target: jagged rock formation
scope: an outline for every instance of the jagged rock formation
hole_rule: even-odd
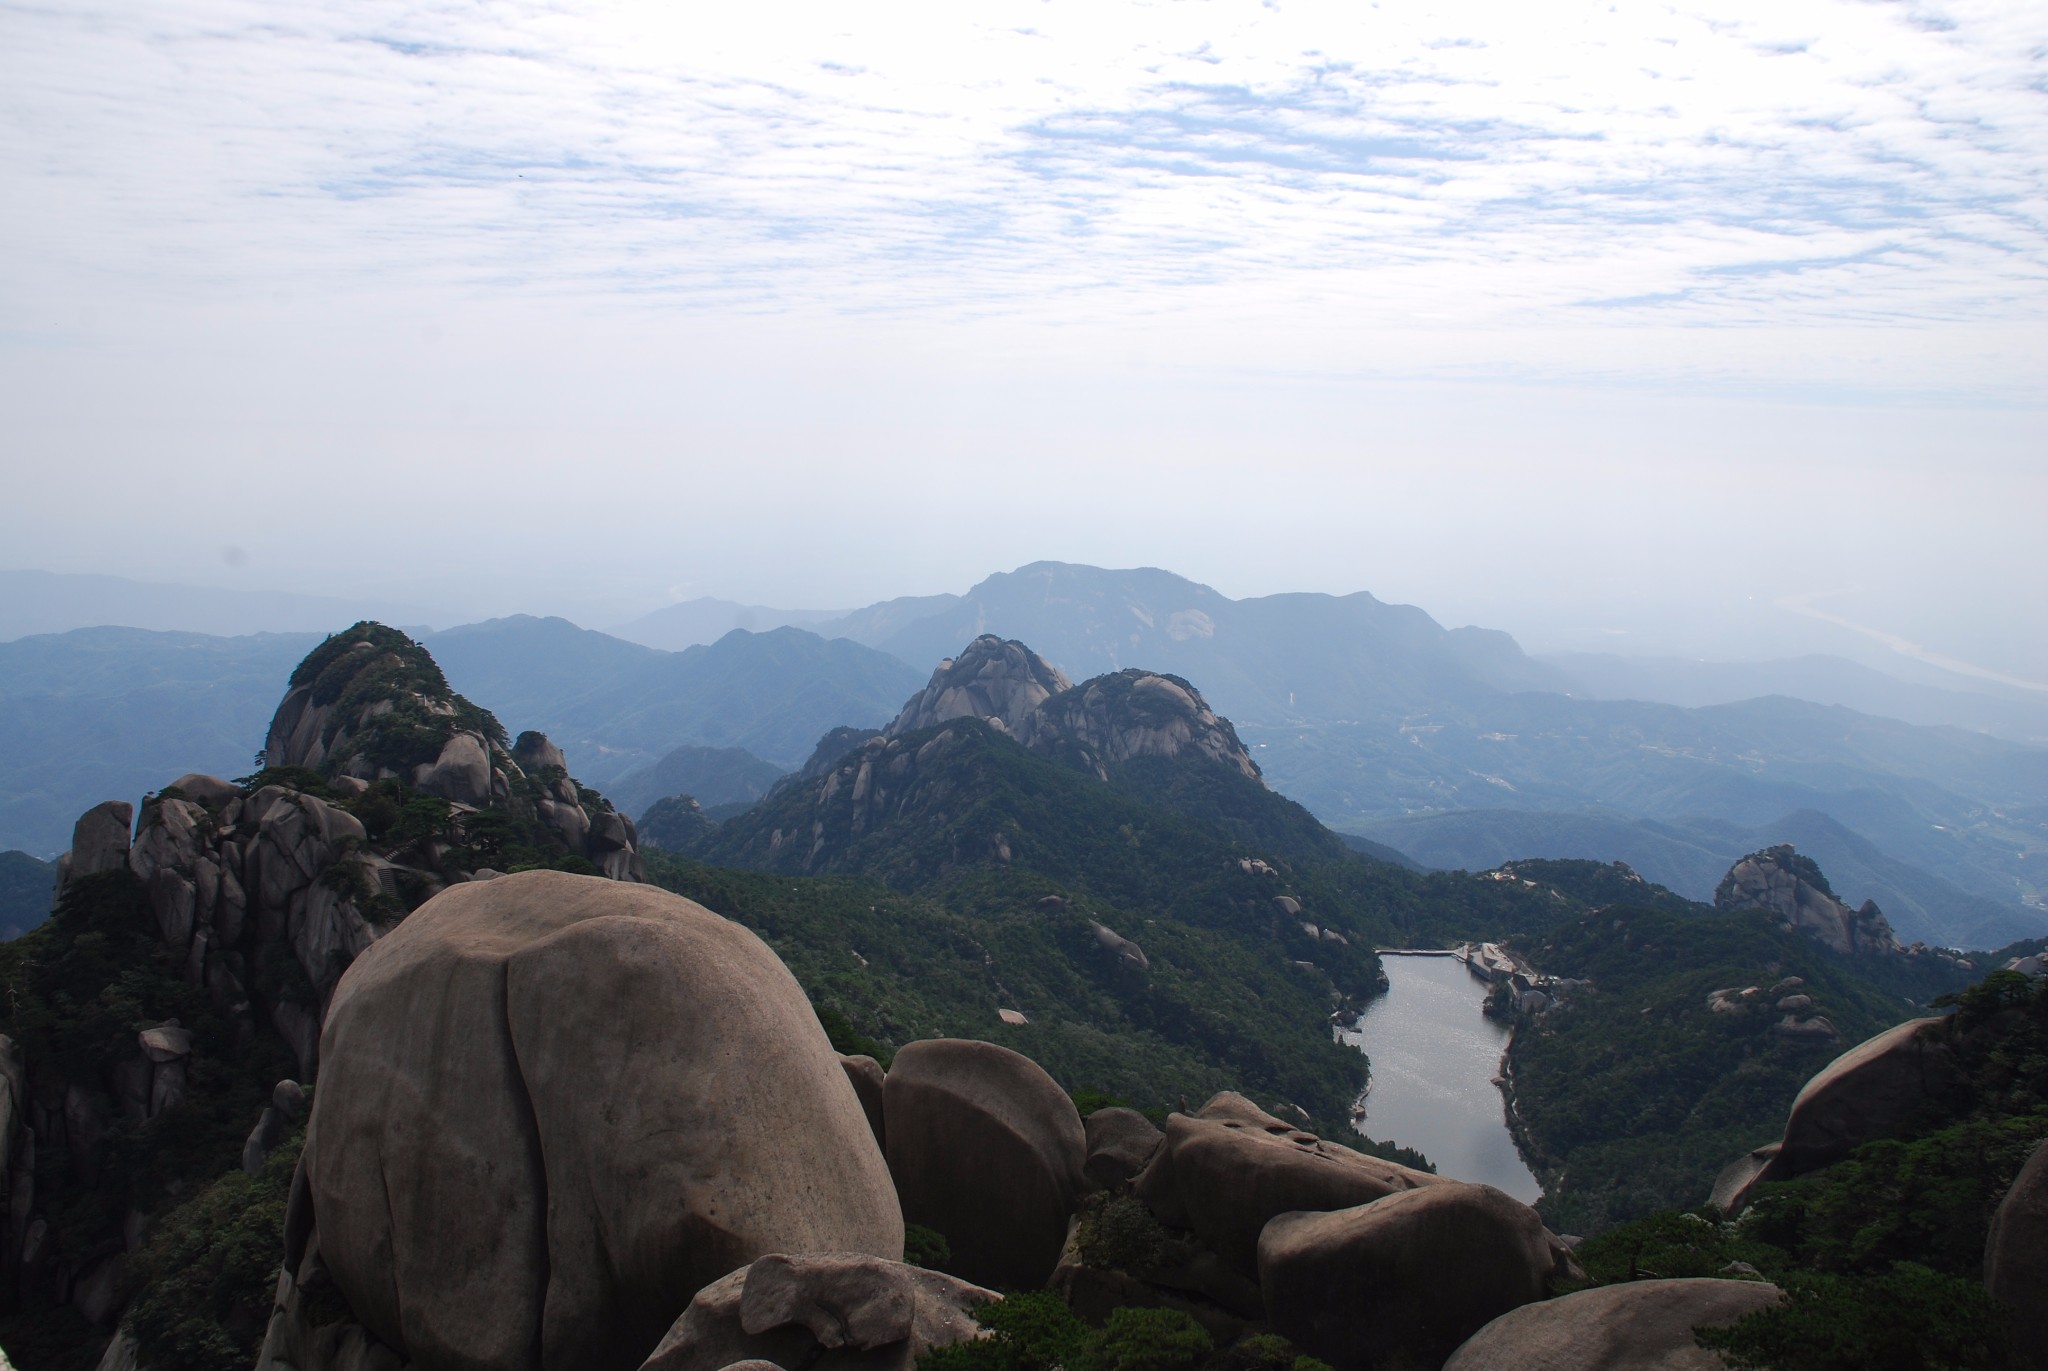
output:
[[[889,738],[964,717],[979,718],[1020,740],[1028,719],[1046,700],[1071,688],[1072,684],[1061,671],[1021,643],[982,634],[957,657],[941,660],[928,685],[908,702],[884,732]]]
[[[1230,723],[1213,712],[1196,688],[1182,678],[1131,668],[1074,685],[1055,667],[1021,643],[984,634],[956,658],[943,660],[925,689],[912,698],[880,736],[890,739],[965,717],[981,719],[1031,749],[1107,780],[1113,767],[1136,758],[1194,756],[1222,764],[1255,781],[1261,774]],[[822,775],[847,749],[825,760],[829,737],[801,775]]]
[[[1761,909],[1773,913],[1791,927],[1844,954],[1899,953],[1902,949],[1890,926],[1874,902],[1868,900],[1854,911],[1835,896],[1817,865],[1787,845],[1779,845],[1743,857],[1729,871],[1715,891],[1714,906],[1724,910]]]
[[[319,1067],[321,1022],[345,970],[426,899],[520,861],[568,866],[630,882],[645,879],[631,823],[568,777],[562,753],[534,732],[509,749],[494,718],[449,691],[425,651],[392,629],[362,623],[313,651],[295,673],[271,727],[266,769],[246,785],[191,772],[143,799],[130,841],[130,804],[110,800],[81,816],[61,868],[56,900],[79,904],[63,921],[66,939],[89,934],[147,965],[107,966],[119,1016],[134,1021],[122,973],[166,977],[152,994],[185,1005],[176,1016],[144,1021],[111,1047],[87,1003],[70,1010],[90,1042],[70,1042],[63,1019],[44,1029],[40,1054],[14,1053],[0,1120],[0,1165],[12,1196],[0,1240],[0,1274],[40,1303],[70,1304],[95,1325],[111,1325],[136,1289],[129,1263],[163,1197],[142,1149],[178,1145],[178,1128],[156,1123],[187,1108],[196,1091],[250,1093],[240,1164],[253,1174],[293,1125]],[[53,1198],[38,1192],[37,1152],[70,1158],[69,1191]],[[100,981],[71,986],[60,979],[79,951],[75,941],[61,946],[54,989],[89,1000]],[[77,1201],[113,1183],[97,1204]]]
[[[1198,756],[1235,770],[1249,779],[1260,780],[1260,772],[1229,722],[1216,714],[1193,686],[1183,679],[1133,668],[1093,679],[1050,698],[1028,716],[1019,735],[1028,748],[1060,758],[1107,781],[1113,766],[1140,757]]]

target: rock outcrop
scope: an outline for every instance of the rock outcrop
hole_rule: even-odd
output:
[[[1132,668],[1072,685],[1060,671],[1021,643],[986,635],[976,639],[959,657],[942,662],[923,691],[912,698],[881,736],[893,738],[965,717],[980,719],[1035,751],[1106,780],[1116,766],[1143,757],[1197,757],[1220,764],[1256,781],[1261,774],[1228,720],[1216,715],[1193,685],[1179,677]],[[850,740],[832,759],[843,757],[853,744]]]
[[[1342,1371],[1437,1366],[1459,1345],[1507,1311],[1543,1298],[1559,1257],[1536,1212],[1491,1187],[1447,1181],[1334,1212],[1283,1214],[1266,1225],[1257,1245],[1258,1272],[1267,1312],[1275,1331]]]
[[[970,1281],[1009,1288],[1041,1287],[1053,1270],[1066,1238],[1068,1223],[1081,1196],[1087,1147],[1083,1126],[1071,1099],[1039,1066],[1014,1051],[986,1042],[940,1039],[910,1043],[897,1054],[886,1077],[884,1104],[888,1163],[906,1222],[927,1226],[946,1236],[952,1253],[949,1269]]]
[[[996,1293],[944,1274],[860,1254],[833,1253],[799,1256],[767,1255],[700,1290],[640,1371],[715,1371],[745,1363],[810,1371],[910,1371],[925,1352],[982,1335],[973,1311],[997,1297]]]
[[[1396,1193],[1439,1185],[1442,1178],[1334,1145],[1266,1113],[1241,1095],[1225,1091],[1193,1115],[1175,1113],[1168,1118],[1163,1141],[1136,1183],[1135,1194],[1167,1225],[1192,1231],[1203,1244],[1239,1272],[1248,1276],[1257,1270],[1259,1235],[1275,1216],[1292,1211],[1343,1210]]]
[[[1902,950],[1887,920],[1871,900],[1854,911],[1834,895],[1819,867],[1787,845],[1778,845],[1746,856],[1732,866],[1715,891],[1714,906],[1724,910],[1761,909],[1774,914],[1788,925],[1842,954],[1898,953]]]
[[[127,865],[130,846],[134,807],[123,801],[106,801],[86,811],[75,823],[71,848],[59,857],[57,883],[59,893],[69,881]]]
[[[2013,1312],[2014,1347],[2020,1350],[2026,1366],[2048,1367],[2048,1350],[2038,1338],[2038,1313],[2048,1306],[2048,1141],[2035,1148],[1995,1213],[1989,1230],[1985,1262],[1985,1283],[1989,1292]]]
[[[1964,1080],[1952,1049],[1939,1036],[1939,1018],[1922,1018],[1899,1024],[1843,1053],[1810,1079],[1795,1098],[1782,1140],[1732,1162],[1718,1177],[1710,1200],[1731,1214],[1743,1208],[1757,1185],[1804,1175],[1838,1161],[1866,1142],[1901,1135],[1917,1121],[1948,1108]]]
[[[1141,757],[1200,757],[1258,781],[1261,773],[1229,721],[1216,714],[1193,685],[1179,677],[1130,668],[1086,681],[1047,700],[1027,719],[1017,735],[1027,746],[1108,780],[1112,767]]]
[[[1780,1288],[1765,1282],[1694,1278],[1641,1280],[1580,1291],[1554,1299],[1523,1305],[1489,1322],[1453,1353],[1442,1371],[1683,1371],[1724,1371],[1720,1355],[1697,1346],[1694,1329],[1725,1327],[1782,1299]]]
[[[909,700],[883,733],[892,738],[964,717],[978,718],[1017,738],[1044,701],[1071,688],[1071,683],[1060,670],[1021,643],[984,634],[973,641],[958,657],[941,661],[925,688]]]
[[[1138,1111],[1121,1107],[1107,1107],[1095,1111],[1083,1121],[1087,1147],[1083,1173],[1091,1184],[1103,1190],[1120,1191],[1147,1167],[1164,1141],[1164,1134]]]
[[[899,1259],[904,1231],[887,1170],[853,1088],[801,989],[770,950],[743,927],[664,891],[538,870],[448,889],[356,960],[336,992],[322,1037],[323,1075],[312,1110],[303,1162],[317,1253],[363,1329],[396,1354],[429,1366],[636,1368],[703,1286],[767,1253],[849,1252]]]

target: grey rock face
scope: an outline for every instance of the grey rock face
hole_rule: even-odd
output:
[[[307,1131],[306,1170],[321,1253],[358,1320],[382,1344],[426,1365],[627,1369],[638,1366],[703,1285],[767,1252],[856,1252],[900,1258],[903,1218],[865,1114],[803,991],[765,944],[741,926],[663,890],[533,870],[449,888],[364,952],[338,986],[321,1040],[323,1071]]]
[[[1072,682],[1056,667],[1020,643],[986,635],[976,638],[957,658],[942,661],[924,690],[910,699],[894,721],[884,731],[884,736],[893,737],[962,717],[983,719],[1016,737],[1031,713],[1052,696],[1070,688]]]
[[[1596,1288],[1524,1305],[1489,1322],[1453,1353],[1442,1371],[1651,1371],[1724,1371],[1720,1355],[1696,1346],[1695,1327],[1725,1327],[1782,1299],[1780,1288],[1763,1282],[1710,1279],[1654,1279]]]
[[[1119,964],[1131,970],[1149,971],[1149,960],[1139,945],[1123,937],[1099,922],[1090,921],[1090,926],[1099,946],[1116,959]]]
[[[552,743],[545,734],[529,730],[520,734],[514,744],[513,759],[527,774],[536,775],[550,768],[559,769],[566,774],[567,770],[566,758],[561,749]]]
[[[1251,779],[1260,780],[1260,772],[1228,721],[1214,713],[1195,687],[1183,679],[1133,668],[1091,679],[1048,700],[1028,718],[1017,736],[1031,749],[1057,757],[1106,779],[1110,767],[1142,757],[1198,756],[1230,768]]]
[[[1749,855],[1733,865],[1716,890],[1715,906],[1724,910],[1763,909],[1773,913],[1790,926],[1842,954],[1896,952],[1901,950],[1893,931],[1873,901],[1853,911],[1814,878],[1820,874],[1810,861],[1799,858],[1790,845],[1780,845]]]
[[[1294,1211],[1343,1210],[1396,1193],[1443,1184],[1441,1178],[1332,1144],[1267,1114],[1241,1095],[1225,1091],[1193,1115],[1169,1115],[1162,1145],[1137,1181],[1135,1193],[1164,1223],[1189,1230],[1228,1264],[1246,1276],[1256,1270],[1260,1233],[1275,1216]]]
[[[1447,1181],[1335,1212],[1282,1214],[1266,1225],[1258,1244],[1258,1275],[1273,1329],[1341,1371],[1402,1367],[1437,1367],[1458,1346],[1500,1315],[1543,1297],[1556,1260],[1550,1237],[1534,1211],[1491,1187]]]
[[[1068,1222],[1082,1194],[1087,1140],[1072,1099],[1041,1068],[1020,1054],[987,1042],[939,1039],[910,1043],[897,1054],[887,1076],[884,1099],[888,1161],[906,1222],[930,1226],[948,1238],[954,1272],[967,1279],[1008,1288],[1042,1287],[1054,1268],[1065,1241]]]
[[[973,1311],[998,1297],[991,1291],[946,1275],[861,1254],[831,1253],[795,1256],[776,1254],[763,1257],[702,1289],[644,1364],[640,1371],[716,1371],[738,1365],[806,1368],[810,1371],[909,1371],[926,1351],[983,1335]]]
[[[1257,780],[1261,774],[1229,722],[1214,713],[1196,688],[1182,678],[1131,668],[1073,686],[1059,670],[1021,643],[985,635],[977,639],[957,658],[942,663],[925,689],[911,699],[882,736],[892,738],[962,717],[982,719],[1030,748],[1106,779],[1110,767],[1141,757],[1202,756]]]

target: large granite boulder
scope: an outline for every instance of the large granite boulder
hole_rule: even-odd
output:
[[[996,1293],[944,1274],[860,1254],[832,1253],[801,1256],[767,1255],[700,1290],[640,1371],[713,1371],[747,1362],[806,1371],[910,1371],[926,1351],[983,1335],[973,1311],[997,1297]]]
[[[1499,1315],[1544,1297],[1558,1258],[1554,1242],[1535,1211],[1492,1187],[1445,1181],[1334,1212],[1283,1214],[1266,1225],[1258,1244],[1259,1281],[1273,1329],[1340,1371],[1390,1371],[1439,1367],[1452,1351]]]
[[[73,880],[127,865],[134,810],[131,804],[118,801],[106,801],[86,811],[75,823],[71,846],[64,863],[65,880]]]
[[[952,1253],[950,1270],[970,1281],[1005,1288],[1042,1287],[1058,1262],[1070,1218],[1084,1189],[1085,1133],[1072,1099],[1039,1066],[1014,1051],[986,1042],[940,1039],[910,1043],[897,1053],[885,1080],[884,1105],[888,1162],[907,1222],[927,1226],[945,1235]]]
[[[1492,1320],[1455,1351],[1442,1371],[1724,1371],[1720,1355],[1697,1346],[1694,1328],[1727,1326],[1782,1299],[1780,1288],[1763,1282],[1716,1279],[1652,1279],[1596,1288],[1521,1306]]]
[[[2048,1141],[2042,1142],[2031,1155],[1994,1215],[1988,1236],[1985,1264],[1985,1284],[1990,1293],[2014,1310],[2014,1344],[2029,1367],[2048,1367],[2048,1346],[2043,1346],[2036,1329],[2023,1326],[2023,1320],[2037,1320],[2041,1310],[2048,1307]]]
[[[1772,1180],[1801,1175],[1833,1163],[1868,1141],[1901,1135],[1924,1114],[1939,1107],[1962,1083],[1960,1070],[1949,1047],[1929,1030],[1941,1020],[1927,1017],[1902,1023],[1842,1054],[1808,1081],[1793,1102],[1781,1148],[1763,1178]]]
[[[1097,1109],[1084,1122],[1087,1150],[1083,1171],[1090,1183],[1103,1190],[1121,1190],[1146,1168],[1164,1141],[1164,1134],[1139,1111],[1120,1107]]]
[[[1347,1209],[1397,1193],[1441,1184],[1439,1177],[1325,1142],[1262,1111],[1243,1095],[1224,1091],[1193,1115],[1169,1115],[1163,1142],[1136,1183],[1136,1194],[1166,1225],[1188,1229],[1233,1267],[1247,1276],[1256,1269],[1260,1233],[1277,1214]]]
[[[886,1132],[884,1108],[886,1073],[876,1058],[864,1055],[841,1055],[841,1063],[860,1103],[878,1147],[886,1148]]]
[[[305,1162],[317,1242],[337,1287],[374,1338],[421,1366],[628,1369],[639,1365],[702,1286],[768,1252],[859,1252],[899,1259],[904,1231],[888,1174],[856,1095],[800,987],[769,949],[741,925],[659,890],[540,870],[449,888],[360,955],[336,988],[320,1045],[323,1068],[308,1127]]]

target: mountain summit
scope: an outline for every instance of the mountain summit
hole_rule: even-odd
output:
[[[943,659],[925,689],[912,697],[881,736],[891,739],[962,718],[976,718],[1029,748],[1107,781],[1112,768],[1141,757],[1172,759],[1188,756],[1220,764],[1253,781],[1262,775],[1228,720],[1217,715],[1194,686],[1183,678],[1137,668],[1104,674],[1074,686],[1060,670],[1023,643],[986,634],[976,638],[957,658]]]

